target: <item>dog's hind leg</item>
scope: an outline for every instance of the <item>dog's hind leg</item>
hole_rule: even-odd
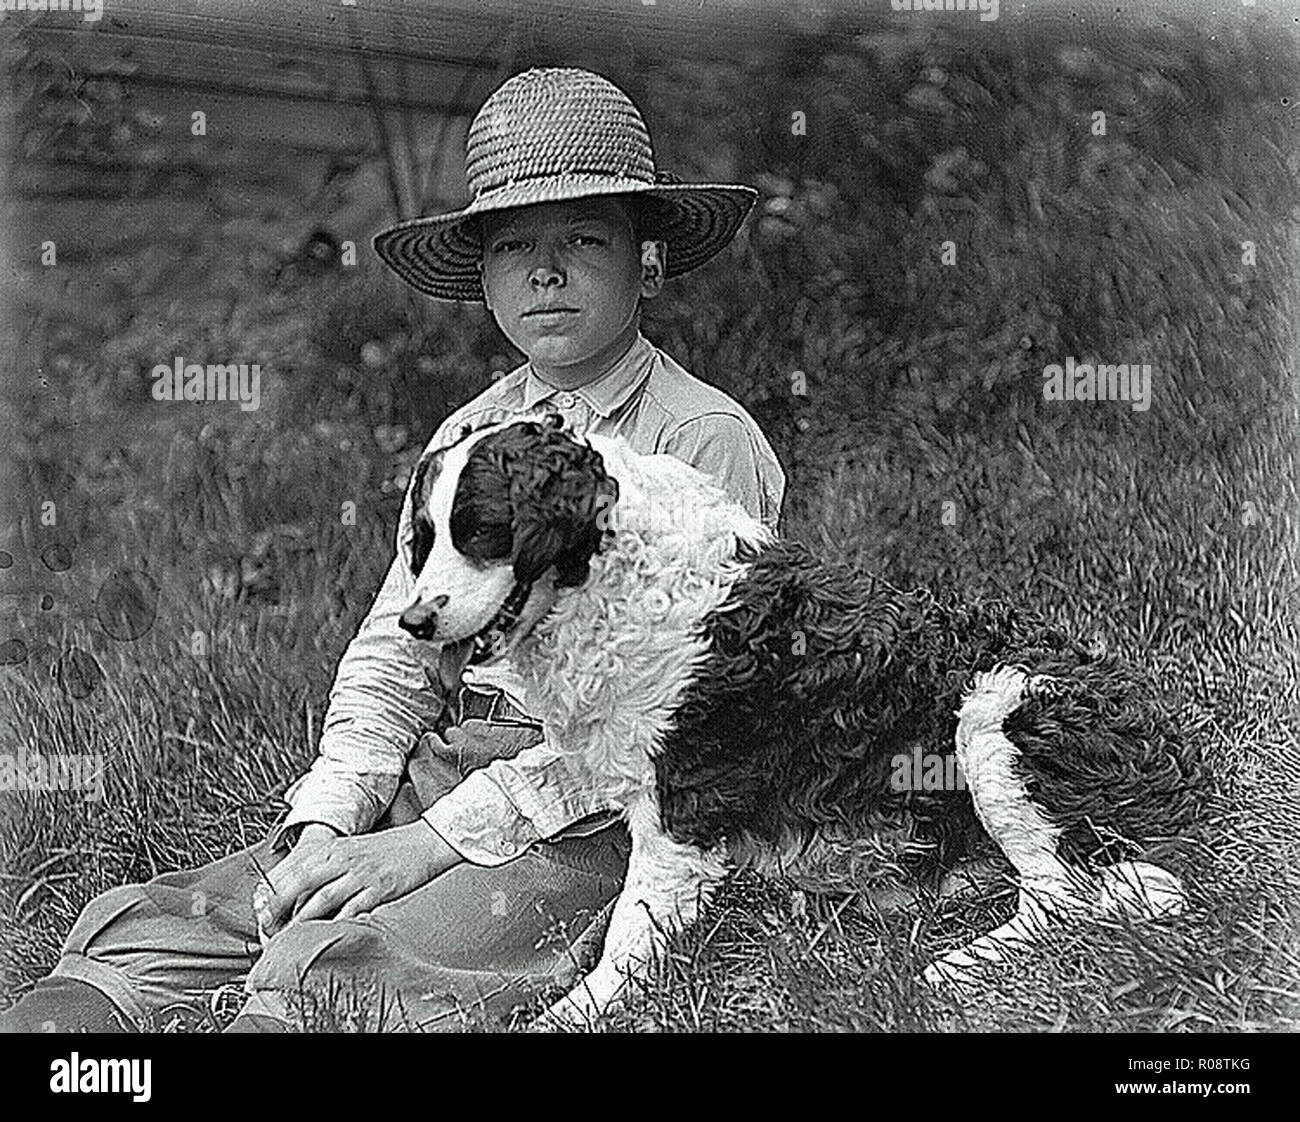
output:
[[[737,867],[751,868],[763,876],[785,879],[795,887],[816,894],[858,894],[869,911],[885,915],[914,910],[928,892],[902,864],[914,840],[910,821],[875,821],[861,834],[835,834],[822,830],[807,845],[770,848],[764,845],[740,845],[731,852]],[[931,889],[940,900],[977,892],[985,894],[1006,882],[1000,862],[972,857],[947,870]]]
[[[649,793],[627,812],[632,844],[625,884],[615,904],[601,957],[595,968],[532,1025],[537,1029],[587,1028],[619,1002],[630,979],[646,973],[655,955],[663,950],[672,935],[695,920],[701,905],[706,903],[729,870],[725,856],[673,841],[661,830],[657,799]]]
[[[1004,731],[1004,720],[1022,701],[1029,680],[1021,670],[1005,667],[979,675],[958,713],[957,759],[981,823],[1019,873],[1020,886],[1017,912],[1009,922],[964,947],[942,956],[924,972],[929,982],[965,981],[969,968],[981,962],[1000,961],[1017,946],[1033,939],[1053,916],[1077,910],[1082,906],[1080,875],[1060,861],[1056,847],[1062,830],[1050,821],[1031,798],[1015,767],[1017,750]]]
[[[1033,682],[1022,670],[1004,667],[979,676],[958,713],[957,757],[981,823],[1018,871],[1020,884],[1017,914],[1006,924],[937,960],[924,974],[931,983],[964,981],[977,963],[1002,961],[1015,947],[1034,940],[1052,920],[1080,914],[1149,918],[1179,912],[1185,899],[1179,879],[1157,866],[1133,860],[1106,867],[1097,876],[1061,861],[1058,850],[1063,828],[1052,822],[1029,792],[1018,764],[1020,752],[1004,731],[1005,720],[1021,703]]]

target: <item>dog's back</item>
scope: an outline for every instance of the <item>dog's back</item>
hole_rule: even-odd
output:
[[[709,656],[683,701],[655,767],[663,826],[675,839],[707,848],[737,837],[784,849],[828,828],[844,836],[893,822],[916,841],[911,851],[944,866],[980,845],[984,835],[954,759],[958,710],[975,677],[1003,664],[1021,667],[1036,685],[1005,721],[1005,733],[1019,750],[1027,789],[1062,829],[1062,856],[1112,861],[1142,848],[1142,841],[1183,828],[1199,806],[1203,774],[1152,690],[1112,659],[1098,658],[1033,615],[1001,601],[970,602],[901,590],[846,565],[825,563],[797,542],[782,542],[765,549],[722,607],[703,621]],[[926,765],[908,769],[899,783],[899,760]]]

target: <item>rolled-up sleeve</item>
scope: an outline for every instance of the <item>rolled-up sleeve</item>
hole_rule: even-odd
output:
[[[524,750],[511,759],[499,759],[473,772],[425,812],[422,818],[469,862],[490,867],[507,862],[538,840],[552,838],[584,820],[601,815],[612,817],[614,811],[603,798],[601,787],[583,768],[580,760],[542,743]]]
[[[730,413],[709,412],[685,421],[667,435],[662,450],[682,460],[708,475],[754,517],[776,532],[785,488],[785,474],[768,443],[738,416]]]

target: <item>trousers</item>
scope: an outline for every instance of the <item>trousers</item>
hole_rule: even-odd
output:
[[[625,827],[618,823],[585,835],[538,843],[507,864],[489,868],[462,862],[422,887],[356,918],[300,921],[289,925],[260,945],[251,901],[256,883],[280,858],[266,840],[199,868],[160,875],[147,882],[116,887],[92,899],[75,921],[55,969],[0,1017],[4,1031],[150,1031],[178,1016],[194,1015],[222,986],[240,986],[245,999],[233,1031],[458,1031],[474,1025],[498,1025],[543,990],[568,984],[594,960],[611,904],[623,881],[631,844]],[[408,823],[455,778],[425,738],[409,761],[394,804],[376,830]],[[460,726],[480,742],[479,759],[518,750],[521,729],[471,719]]]

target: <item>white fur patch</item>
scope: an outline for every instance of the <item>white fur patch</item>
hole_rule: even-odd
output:
[[[1022,890],[1028,881],[1045,890],[1049,885],[1069,882],[1070,873],[1055,854],[1061,829],[1051,823],[1029,796],[1022,781],[1015,773],[1014,764],[1020,753],[1003,731],[1004,720],[1021,704],[1028,681],[1026,673],[1011,667],[1003,667],[978,675],[958,713],[956,744],[958,762],[970,791],[979,820],[1022,876]]]
[[[678,844],[661,831],[657,800],[652,789],[635,800],[628,808],[627,818],[633,844],[625,883],[615,905],[600,960],[592,972],[549,1010],[537,1028],[585,1028],[623,997],[629,979],[643,974],[674,933],[693,922],[729,870],[722,852],[708,853],[693,846]]]
[[[653,762],[685,691],[709,653],[700,622],[723,603],[749,566],[734,559],[738,540],[760,548],[774,536],[703,475],[671,456],[640,456],[619,440],[592,435],[586,437],[602,456],[607,470],[618,482],[621,495],[609,518],[614,539],[592,559],[590,578],[582,588],[560,590],[548,615],[518,644],[512,660],[526,686],[529,711],[541,721],[551,746],[583,755],[586,769],[602,779],[612,806],[626,806],[635,795],[654,787]]]

